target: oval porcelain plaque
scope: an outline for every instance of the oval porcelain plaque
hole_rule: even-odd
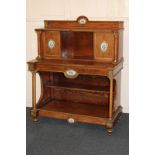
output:
[[[79,75],[78,74],[75,70],[70,69],[64,72],[65,77],[70,78],[75,78]]]
[[[70,118],[66,121],[69,121],[67,122],[72,124],[76,122],[75,121],[73,118]]]
[[[108,43],[105,41],[103,41],[100,46],[100,48],[102,52],[106,52],[108,48]]]
[[[79,18],[79,22],[78,20],[79,24],[86,24],[87,20],[86,22],[86,19],[82,18],[80,20]]]
[[[70,76],[74,76],[76,73],[77,72],[73,70],[69,70],[65,72],[67,73],[65,74],[68,74]]]
[[[48,42],[48,46],[50,49],[54,48],[55,44],[55,41],[53,40],[49,40]]]

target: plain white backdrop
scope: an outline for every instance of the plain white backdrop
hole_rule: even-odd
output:
[[[25,111],[26,103],[26,31],[26,1],[16,0],[10,1],[6,0],[0,2],[0,17],[1,21],[0,26],[0,44],[1,42],[0,51],[0,78],[0,89],[1,87],[0,96],[0,140],[1,142],[0,155],[9,155],[11,154],[22,155],[26,154],[26,115]],[[129,24],[130,30],[129,59],[130,69],[129,74],[130,80],[129,84],[130,96],[129,102],[130,108],[130,155],[137,155],[139,154],[144,155],[151,155],[155,154],[154,144],[155,132],[154,118],[155,110],[155,102],[154,79],[155,75],[154,62],[155,56],[154,51],[155,41],[154,37],[155,33],[155,23],[154,19],[155,9],[154,10],[155,2],[151,0],[136,0],[138,1],[130,0],[130,19]]]

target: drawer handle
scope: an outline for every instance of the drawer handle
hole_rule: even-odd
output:
[[[108,43],[105,41],[103,41],[100,45],[100,49],[102,53],[106,52],[108,49]]]
[[[73,118],[68,118],[67,122],[68,120],[68,123],[72,124],[76,122],[75,121]]]
[[[70,70],[66,70],[64,73],[65,77],[68,78],[75,78],[79,75],[78,74],[75,70],[69,69]]]

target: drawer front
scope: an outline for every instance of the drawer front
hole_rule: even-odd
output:
[[[114,49],[115,51],[115,46],[114,35],[113,33],[103,32],[97,32],[95,33],[94,34],[94,56],[96,60],[101,60],[107,62],[112,62],[114,59],[115,53]]]
[[[43,44],[44,48],[43,53],[44,51],[44,58],[60,58],[60,32],[54,31],[47,31],[45,32],[44,33],[44,42]]]

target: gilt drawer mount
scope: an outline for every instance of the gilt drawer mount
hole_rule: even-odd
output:
[[[122,112],[122,108],[120,105],[120,82],[121,71],[123,67],[122,47],[123,27],[123,22],[119,21],[90,21],[86,16],[80,16],[74,21],[70,21],[44,20],[44,28],[40,28],[35,30],[37,34],[38,42],[38,54],[37,58],[28,62],[29,71],[32,71],[32,106],[31,115],[34,121],[38,121],[38,116],[55,118],[60,119],[64,119],[70,123],[79,122],[93,123],[94,124],[105,125],[110,136],[112,133],[113,127],[120,117]],[[39,100],[36,102],[36,74],[38,74],[40,78],[41,92]]]

